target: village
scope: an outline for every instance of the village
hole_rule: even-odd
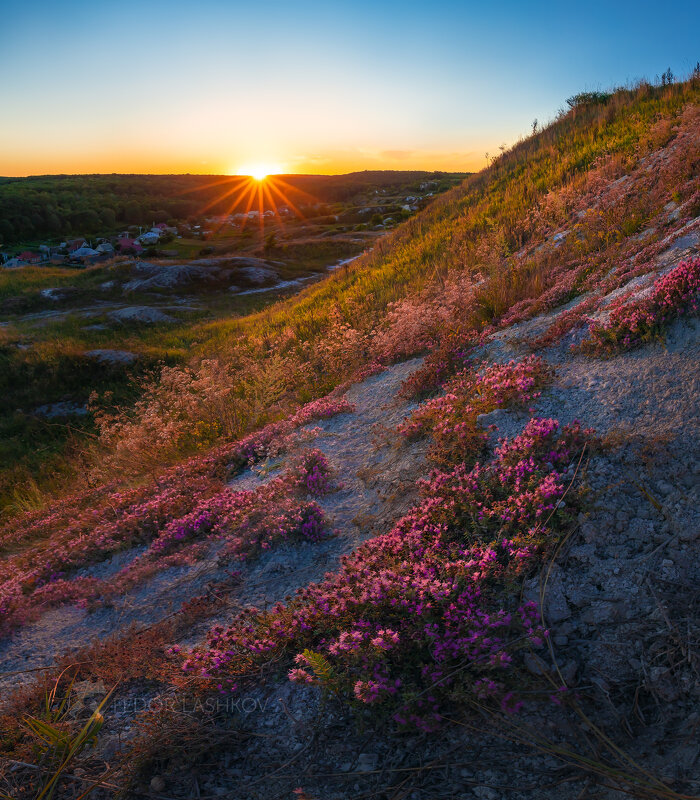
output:
[[[282,204],[273,210],[250,210],[246,212],[208,217],[198,220],[201,224],[176,221],[152,223],[150,227],[133,225],[112,237],[75,237],[56,244],[41,244],[33,249],[24,249],[19,252],[0,252],[0,268],[10,269],[34,265],[86,267],[120,256],[156,255],[154,248],[184,238],[204,241],[216,233],[243,231],[249,223],[253,226],[298,220],[321,223],[325,225],[348,222],[351,218],[355,225],[341,227],[337,232],[368,230],[381,231],[394,227],[396,223],[416,212],[435,194],[426,190],[435,186],[433,182],[420,184],[421,194],[399,198],[388,205],[372,205],[362,208],[348,207],[336,214],[328,214],[329,207],[323,203],[316,203],[296,210]],[[373,193],[386,195],[386,189]],[[170,255],[162,250],[158,255]]]
[[[227,226],[234,228],[243,228],[246,222],[257,222],[277,216],[288,217],[292,215],[291,210],[283,206],[274,212],[269,210],[260,214],[258,210],[204,219],[205,226],[185,223],[169,224],[163,222],[153,223],[151,227],[133,226],[111,238],[99,237],[95,238],[79,237],[68,239],[56,245],[42,244],[35,250],[24,250],[16,254],[0,252],[0,267],[9,269],[32,265],[53,265],[88,266],[111,259],[118,255],[138,256],[155,247],[186,236],[204,239],[213,234],[206,226],[220,228]]]

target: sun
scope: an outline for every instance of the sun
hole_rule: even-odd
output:
[[[258,182],[264,181],[268,176],[282,172],[281,165],[273,162],[257,162],[242,165],[236,169],[236,174],[241,175],[248,175]]]

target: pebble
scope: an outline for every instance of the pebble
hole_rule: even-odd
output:
[[[363,772],[369,772],[374,770],[377,768],[378,760],[378,755],[375,753],[360,753],[358,760],[358,771]]]
[[[540,657],[533,653],[527,652],[524,656],[524,663],[527,670],[532,674],[538,676],[544,675],[548,673],[549,669],[547,665]]]

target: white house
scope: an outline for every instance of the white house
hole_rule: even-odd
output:
[[[156,244],[159,240],[160,236],[159,232],[157,233],[150,231],[139,236],[136,241],[143,245],[151,245]]]
[[[75,250],[70,254],[71,258],[80,258],[96,256],[100,254],[97,250],[85,246],[79,248]]]

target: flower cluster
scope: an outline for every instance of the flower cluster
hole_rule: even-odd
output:
[[[560,502],[565,491],[565,475],[591,434],[576,423],[561,429],[555,420],[532,419],[520,436],[501,442],[492,460],[468,470],[462,463],[445,472],[436,471],[422,486],[423,500],[388,533],[367,541],[343,560],[339,571],[305,588],[286,606],[280,603],[267,613],[243,612],[228,629],[219,626],[211,631],[206,648],[187,653],[182,669],[222,681],[237,674],[242,656],[266,659],[287,649],[311,648],[327,659],[335,687],[360,703],[391,708],[396,720],[429,728],[437,723],[441,710],[458,692],[471,691],[483,698],[486,686],[512,711],[517,703],[504,687],[508,673],[517,661],[517,651],[524,646],[541,647],[547,633],[538,625],[539,611],[533,603],[518,605],[508,588],[515,577],[536,567],[537,556],[556,542],[559,532],[571,523],[570,513]],[[288,676],[297,683],[316,683],[324,679],[308,672],[302,654]]]
[[[429,456],[440,465],[474,460],[483,449],[487,440],[487,434],[477,426],[477,415],[499,408],[510,406],[524,406],[539,396],[541,388],[552,379],[552,371],[543,360],[534,355],[520,362],[512,361],[506,364],[483,364],[479,371],[468,369],[461,371],[445,385],[445,393],[424,403],[406,420],[399,426],[399,432],[411,439],[429,433],[434,437]]]
[[[336,415],[354,411],[354,406],[343,396],[337,397],[335,392],[327,396],[306,404],[294,414],[281,421],[270,423],[260,430],[247,436],[233,445],[226,448],[226,452],[234,466],[251,465],[266,458],[276,456],[288,449],[295,442],[297,429],[317,419],[326,419]]]
[[[436,393],[453,374],[470,366],[470,357],[475,347],[484,337],[483,332],[481,337],[477,336],[472,330],[465,333],[451,332],[444,335],[438,346],[428,353],[421,367],[410,375],[403,383],[399,394],[406,399],[422,399]]]
[[[591,321],[588,339],[582,343],[582,349],[590,353],[607,354],[636,347],[655,338],[660,338],[670,323],[684,315],[697,314],[700,309],[700,257],[682,263],[656,281],[649,292],[634,301],[615,305],[604,323]]]
[[[333,471],[325,455],[318,449],[306,450],[293,465],[293,470],[298,476],[300,490],[305,492],[312,496],[323,496],[331,491],[333,483]]]

